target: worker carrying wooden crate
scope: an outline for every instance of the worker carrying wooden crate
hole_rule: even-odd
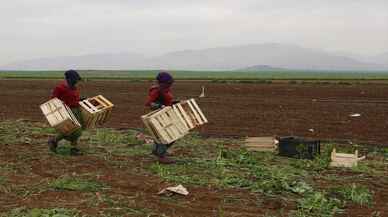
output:
[[[49,138],[48,143],[49,148],[52,152],[56,152],[57,147],[59,142],[64,139],[71,142],[72,147],[70,151],[72,155],[80,155],[81,153],[77,146],[78,140],[81,136],[84,129],[85,129],[79,103],[80,99],[80,94],[79,83],[82,79],[77,71],[73,70],[69,70],[64,73],[65,80],[60,82],[53,90],[51,98],[57,98],[70,108],[75,117],[78,121],[81,126],[69,134],[65,134],[59,131],[56,136]]]
[[[156,110],[162,108],[166,106],[171,106],[179,101],[174,101],[174,99],[171,88],[174,82],[174,80],[171,74],[167,72],[160,72],[156,77],[157,84],[150,87],[147,101],[145,105],[152,110]],[[164,144],[160,142],[155,142],[153,147],[152,154],[158,157],[159,163],[164,164],[172,164],[176,162],[172,159],[167,157],[167,150],[175,143],[173,142],[168,144]]]

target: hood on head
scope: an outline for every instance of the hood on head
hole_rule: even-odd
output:
[[[82,79],[78,73],[77,71],[73,70],[69,70],[65,72],[65,78],[70,88],[74,89],[77,82],[81,80],[82,80]]]

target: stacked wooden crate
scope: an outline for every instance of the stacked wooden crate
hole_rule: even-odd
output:
[[[168,144],[177,140],[185,136],[191,130],[195,128],[208,122],[208,121],[197,104],[194,99],[190,99],[174,105],[172,106],[168,106],[150,113],[141,117],[144,124],[149,130],[153,137],[155,141],[159,143]]]
[[[59,132],[63,133],[64,135],[68,135],[72,133],[76,130],[82,127],[72,112],[71,109],[60,100],[56,98],[54,98],[41,105],[40,106],[41,109],[46,118],[50,125],[54,128]]]
[[[81,109],[82,114],[84,123],[86,128],[94,128],[99,125],[102,125],[107,122],[110,117],[112,110],[114,106],[111,102],[101,95],[97,95],[99,96],[92,97],[79,102]]]

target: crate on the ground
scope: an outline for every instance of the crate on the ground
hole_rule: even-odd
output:
[[[198,105],[194,99],[189,99],[173,105],[173,108],[179,118],[190,130],[206,123],[208,123],[207,119]]]
[[[337,153],[335,148],[334,148],[331,154],[331,161],[330,166],[333,167],[353,167],[358,165],[358,161],[365,159],[365,156],[361,157],[358,157],[358,150],[355,151],[355,154]]]
[[[279,143],[278,147],[279,151],[279,155],[282,156],[303,159],[314,159],[316,155],[319,155],[321,151],[320,146],[320,142],[319,140],[315,140],[297,137],[291,136],[289,137],[282,137],[278,138]]]
[[[157,110],[150,113],[142,116],[141,119],[152,135],[156,142],[164,144],[168,144],[173,142],[183,137],[187,134],[189,130],[181,120],[175,112],[172,107],[169,106],[162,109]]]
[[[247,138],[246,138],[243,144],[249,151],[264,151],[273,152],[276,150],[278,142],[274,137],[249,137]]]
[[[72,112],[70,108],[57,98],[54,98],[39,106],[42,111],[51,127],[55,128],[57,131],[63,133],[64,135],[68,135],[72,133],[76,130],[82,127]]]
[[[93,128],[99,125],[102,125],[108,121],[111,115],[112,110],[114,106],[111,102],[101,95],[97,95],[99,96],[92,97],[79,102],[81,109],[82,114],[84,123],[86,128]]]

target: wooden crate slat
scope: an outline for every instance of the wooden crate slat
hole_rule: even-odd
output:
[[[89,104],[83,101],[79,102],[79,103],[81,107],[82,108],[89,112],[90,113],[94,113],[95,112],[94,109],[91,108]]]
[[[169,143],[170,142],[167,142],[171,140],[171,136],[169,134],[164,128],[161,124],[158,118],[156,117],[153,119],[151,119],[151,123],[153,123],[157,132],[160,136],[160,137],[164,144],[165,143]]]
[[[177,130],[179,134],[187,134],[187,133],[189,129],[186,125],[184,121],[181,116],[180,116],[176,113],[174,109],[171,110],[167,112],[172,120],[173,120],[174,125],[175,125]]]
[[[207,119],[200,108],[199,107],[195,100],[193,99],[190,100],[196,110],[199,114],[199,116],[203,119],[201,120],[205,123],[208,123],[208,120]]]
[[[198,125],[202,124],[202,122],[200,116],[196,113],[194,108],[192,104],[191,105],[191,101],[188,101],[187,103],[190,108],[192,112],[191,115],[195,118],[193,119],[197,122],[196,125]]]
[[[154,137],[155,142],[160,143],[161,143],[161,140],[159,134],[158,134],[156,129],[151,123],[150,125],[149,117],[148,119],[147,115],[143,115],[141,118],[144,124],[152,135],[153,139]]]
[[[99,101],[100,103],[101,101],[101,104],[105,105],[105,107],[109,108],[114,106],[115,105],[111,103],[111,102],[101,95],[99,95],[94,98]]]
[[[168,144],[170,140],[170,137],[160,124],[156,119],[150,119],[150,121],[153,125],[154,126],[156,131],[159,136],[162,143]]]
[[[175,110],[176,113],[181,120],[189,129],[193,129],[195,127],[191,119],[187,114],[183,108],[181,104],[177,104],[174,106]]]
[[[182,134],[184,134],[180,128],[182,127],[182,123],[179,119],[177,115],[174,111],[175,110],[171,109],[167,111],[166,112],[164,115],[165,118],[168,119],[171,126],[171,130],[173,131],[174,135],[174,137],[178,137]]]
[[[175,112],[177,117],[180,121],[179,122],[184,124],[185,126],[186,124],[186,123],[184,119],[185,118],[182,118],[181,114],[178,108],[174,107],[173,108],[174,114]],[[181,129],[181,126],[180,127]]]
[[[90,110],[94,111],[90,113],[95,113],[99,111],[99,109],[98,109],[91,103],[87,100],[83,101],[90,109]]]

